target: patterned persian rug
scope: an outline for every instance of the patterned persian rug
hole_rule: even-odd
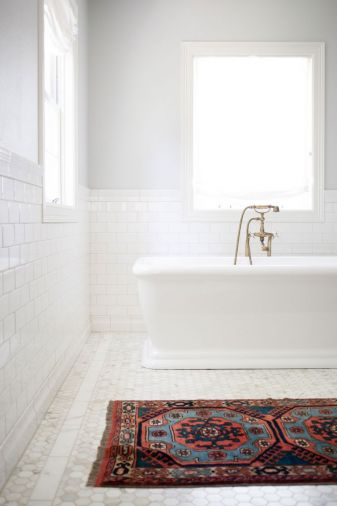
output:
[[[114,401],[109,403],[106,429],[88,483],[92,486],[125,486],[136,487],[205,485],[320,483],[337,483],[337,399],[266,399],[261,400],[127,401]]]

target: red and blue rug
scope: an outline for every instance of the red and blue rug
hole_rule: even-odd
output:
[[[133,487],[256,484],[337,483],[337,399],[266,399],[262,400],[197,400],[175,401],[114,401],[109,404],[107,416],[107,426],[87,485],[93,486],[128,486]]]

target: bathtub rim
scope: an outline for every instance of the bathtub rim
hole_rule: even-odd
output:
[[[233,258],[228,256],[169,256],[146,256],[138,258],[133,265],[132,272],[137,277],[153,276],[186,275],[232,275],[237,276],[241,275],[250,276],[265,274],[273,275],[298,274],[310,275],[329,274],[337,274],[337,256],[275,256],[270,258],[266,257],[257,257],[257,264],[249,265],[248,260],[243,257],[247,262],[246,264],[233,265]],[[317,259],[317,263],[313,263],[313,259]],[[287,263],[287,261],[295,261],[294,263]],[[322,264],[318,260],[323,260]],[[271,260],[270,264],[267,260]],[[299,262],[303,259],[303,263]]]

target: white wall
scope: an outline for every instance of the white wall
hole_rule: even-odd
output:
[[[90,187],[95,188],[172,188],[179,188],[180,179],[180,40],[230,40],[323,41],[327,42],[327,71],[326,188],[337,188],[337,152],[335,148],[337,125],[337,4],[335,0],[89,0],[90,79],[89,83],[90,103]]]
[[[42,171],[37,165],[0,148],[0,295],[0,487],[16,463],[42,418],[44,413],[73,362],[89,332],[89,296],[88,292],[89,270],[88,241],[87,190],[82,187],[80,191],[80,223],[42,223]]]
[[[37,0],[0,0],[0,131],[0,145],[5,147],[27,159],[37,162],[38,153],[37,144],[38,98],[37,94],[38,74],[37,43],[38,21]]]
[[[21,156],[34,162],[38,162],[38,0],[0,0],[0,145]],[[80,184],[87,186],[88,182],[87,163],[87,6],[87,0],[78,0],[79,10],[79,180]]]

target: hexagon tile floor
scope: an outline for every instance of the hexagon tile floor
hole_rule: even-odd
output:
[[[65,382],[50,407],[41,425],[0,495],[0,505],[13,506],[98,506],[102,505],[139,506],[312,506],[337,506],[337,485],[307,486],[270,486],[146,489],[88,488],[86,483],[105,425],[105,414],[108,401],[114,399],[244,398],[287,397],[335,397],[337,390],[337,370],[217,370],[155,371],[142,368],[140,362],[142,340],[139,336],[98,334],[90,338]]]

